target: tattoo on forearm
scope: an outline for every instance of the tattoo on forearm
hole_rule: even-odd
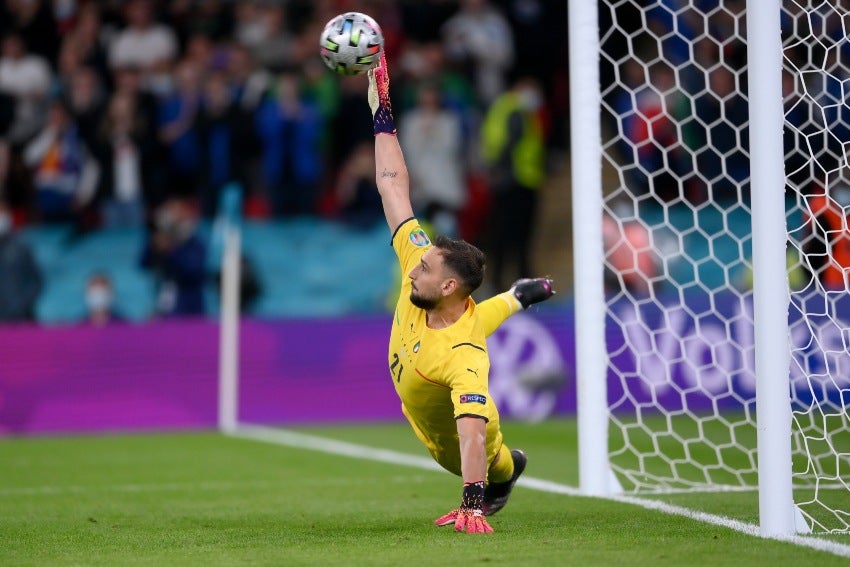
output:
[[[397,176],[397,172],[395,171],[387,171],[385,168],[381,173],[381,177],[386,177],[393,178]]]

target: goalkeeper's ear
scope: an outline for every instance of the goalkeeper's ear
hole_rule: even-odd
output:
[[[527,309],[530,305],[541,302],[549,298],[556,293],[553,287],[553,280],[548,278],[524,278],[516,281],[509,290],[520,303],[524,309]]]

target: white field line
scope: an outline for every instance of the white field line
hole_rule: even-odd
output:
[[[229,434],[234,437],[265,442],[355,458],[444,472],[442,468],[431,459],[402,453],[385,449],[381,449],[285,430],[261,426],[240,425],[236,431]],[[698,521],[734,530],[751,536],[760,537],[759,526],[722,516],[696,511],[662,502],[631,496],[618,495],[606,498],[610,500],[668,514],[681,516]],[[844,557],[850,558],[850,545],[840,543],[812,536],[792,535],[794,536],[779,536],[774,539]],[[519,479],[517,485],[544,492],[572,496],[585,496],[578,488],[538,478],[524,476]]]

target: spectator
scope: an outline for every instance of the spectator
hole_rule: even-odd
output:
[[[261,4],[255,0],[243,0],[236,2],[234,9],[234,38],[241,45],[252,50],[261,42],[266,38],[267,31],[265,23],[263,21],[263,12]]]
[[[274,216],[306,214],[310,215],[316,213],[316,200],[323,163],[321,144],[323,125],[316,105],[301,95],[298,75],[292,72],[284,72],[279,77],[273,89],[269,92],[257,111],[256,124],[263,148],[263,170],[265,186]]]
[[[256,65],[249,51],[239,43],[234,43],[229,46],[227,57],[227,70],[231,87],[234,91],[234,95],[240,106],[248,112],[253,113],[271,83],[271,76],[267,71]]]
[[[606,212],[603,216],[603,243],[606,259],[604,278],[606,290],[611,293],[626,291],[633,295],[640,296],[649,295],[653,290],[653,281],[657,277],[659,270],[650,231],[643,223],[634,218],[620,218]]]
[[[504,15],[487,0],[461,0],[461,9],[445,23],[442,30],[443,41],[447,49],[449,59],[466,66],[480,102],[488,106],[505,90],[506,84],[505,78],[514,61],[514,41],[510,26]]]
[[[85,324],[100,327],[125,320],[114,308],[114,291],[111,279],[106,273],[96,272],[90,276],[87,282],[85,292],[86,315],[84,320]]]
[[[150,146],[149,127],[137,106],[138,99],[125,92],[118,91],[111,98],[106,115],[100,125],[97,134],[97,153],[101,166],[102,175],[98,196],[102,226],[106,228],[138,228],[144,225],[146,213],[146,191],[151,183],[152,162],[154,158],[154,149]]]
[[[197,33],[190,36],[186,42],[181,61],[185,63],[190,63],[198,70],[201,75],[205,75],[213,69],[221,64],[221,58],[219,50],[209,37],[201,33]]]
[[[144,163],[143,176],[144,200],[147,208],[155,208],[165,200],[167,195],[163,145],[160,143],[156,126],[158,117],[158,108],[159,102],[154,95],[143,89],[141,83],[142,79],[140,71],[132,66],[115,69],[113,74],[115,86],[113,96],[126,96],[134,111],[133,139],[139,143]],[[103,142],[103,129],[100,133],[101,151]]]
[[[235,42],[228,46],[226,61],[226,71],[233,101],[233,111],[236,115],[233,132],[233,157],[234,177],[243,187],[248,198],[256,200],[261,188],[259,159],[262,149],[255,125],[255,114],[271,81],[270,73],[256,66],[247,49]]]
[[[336,185],[335,198],[335,204],[339,218],[348,225],[359,228],[371,228],[384,219],[382,204],[375,181],[375,162],[374,149],[370,144],[363,142],[353,150],[349,158],[342,164]]]
[[[66,96],[74,121],[78,127],[81,138],[88,147],[92,148],[95,144],[97,129],[102,119],[106,101],[105,94],[96,71],[87,67],[80,67],[71,77],[70,89]]]
[[[418,86],[427,83],[433,84],[439,90],[441,103],[444,108],[455,113],[461,121],[462,131],[462,142],[467,154],[466,159],[473,163],[478,159],[473,133],[480,123],[480,114],[473,86],[465,77],[453,70],[447,59],[442,43],[434,41],[407,49],[400,61],[403,69],[411,79],[408,83],[409,87],[402,92],[402,106],[405,110],[418,104]]]
[[[204,217],[211,218],[215,215],[222,188],[233,179],[234,169],[233,165],[236,146],[235,134],[239,127],[237,122],[241,118],[232,99],[232,94],[227,83],[226,76],[220,72],[214,72],[208,76],[204,84],[203,103],[199,113],[198,128],[202,143],[202,160],[203,164],[201,190],[201,210]]]
[[[740,90],[736,88],[737,78],[733,70],[720,66],[709,71],[709,89],[694,101],[694,120],[689,123],[686,131],[696,157],[697,168],[705,179],[706,198],[727,206],[733,206],[737,203],[749,201],[749,159],[746,153],[749,145],[748,134],[748,104]]]
[[[94,195],[100,172],[99,166],[82,139],[75,123],[65,103],[57,100],[51,104],[48,114],[47,123],[41,132],[24,148],[23,159],[32,171],[36,206],[41,220],[51,222],[75,221],[77,228],[84,228],[86,220],[83,216],[86,206]]]
[[[126,5],[124,11],[127,27],[118,33],[109,49],[109,63],[113,68],[131,66],[139,68],[144,74],[146,87],[160,92],[166,82],[168,71],[178,54],[178,43],[174,32],[168,27],[155,21],[152,3],[148,0],[130,0]]]
[[[315,105],[324,125],[332,124],[338,113],[340,90],[339,82],[333,74],[328,72],[324,64],[317,54],[304,60],[302,67],[302,91],[304,98]],[[323,127],[321,145],[324,154],[328,155],[332,146],[333,138],[338,134],[327,127]]]
[[[535,76],[542,81],[550,80],[557,74],[567,69],[567,43],[564,39],[564,24],[567,14],[567,2],[548,2],[544,0],[502,0],[501,5],[510,24],[513,36],[518,39],[515,43],[515,67]],[[544,52],[546,57],[540,57]]]
[[[352,152],[364,142],[373,142],[373,127],[369,120],[360,111],[368,102],[363,91],[363,78],[359,76],[339,77],[338,82],[340,89],[338,106],[334,121],[330,126],[330,130],[333,134],[333,145],[331,151],[331,159],[333,164],[341,164],[348,160]]]
[[[167,196],[196,197],[198,190],[198,179],[201,169],[201,141],[197,126],[198,113],[201,102],[201,76],[197,67],[186,61],[177,66],[174,76],[176,84],[175,89],[168,97],[160,98],[157,123],[160,142],[164,144]]]
[[[810,236],[804,241],[803,250],[808,261],[808,265],[825,291],[844,292],[850,291],[850,227],[850,184],[840,178],[830,184],[828,191],[821,190],[807,196],[807,229]]]
[[[66,36],[66,41],[73,46],[82,65],[89,67],[95,70],[103,83],[108,85],[109,75],[108,53],[102,34],[102,22],[100,13],[96,4],[90,3],[80,7],[76,24]]]
[[[517,80],[511,89],[496,100],[487,112],[482,129],[482,151],[490,170],[493,209],[489,240],[493,285],[498,289],[506,289],[509,283],[527,273],[532,273],[530,262],[533,231],[539,190],[545,179],[545,147],[544,130],[539,111],[543,103],[543,95],[536,80],[528,77]],[[517,264],[509,274],[507,264],[512,261]]]
[[[461,125],[457,115],[441,107],[440,93],[435,85],[426,84],[421,87],[417,106],[405,114],[400,123],[400,141],[406,155],[411,186],[411,198],[418,215],[432,225],[437,233],[456,238],[458,234],[458,212],[466,202],[465,178],[462,155]]]
[[[13,144],[25,143],[29,139],[42,127],[51,81],[51,72],[47,61],[40,56],[27,52],[22,37],[13,33],[4,38],[0,55],[0,91],[15,98],[15,118],[7,134],[8,140]]]
[[[206,278],[206,247],[197,232],[197,215],[188,202],[182,199],[172,198],[163,203],[156,212],[152,229],[142,254],[141,265],[155,274],[157,289],[156,312],[161,317],[201,315],[205,313],[204,286]]]
[[[31,321],[35,319],[35,304],[42,288],[42,274],[27,243],[15,233],[14,223],[11,209],[4,202],[0,200],[0,322]]]
[[[114,68],[112,73],[114,84],[113,92],[116,94],[121,94],[129,96],[133,98],[141,119],[142,119],[152,126],[156,124],[159,103],[156,96],[143,89],[141,72],[138,68],[131,66]],[[155,137],[155,129],[150,129],[150,135]]]
[[[59,43],[59,36],[51,0],[6,0],[9,17],[9,21],[0,24],[12,29],[25,40],[28,51],[42,58],[51,65],[55,64]]]
[[[675,71],[665,63],[658,63],[647,69],[635,60],[630,60],[625,65],[626,85],[614,105],[620,118],[623,135],[621,147],[624,158],[632,162],[634,154],[637,158],[636,163],[628,163],[633,193],[639,195],[651,192],[667,201],[676,200],[682,193],[682,181],[688,174],[691,156],[685,151],[676,125],[685,116],[684,107],[688,104],[677,87]]]
[[[262,25],[262,31],[251,45],[251,49],[254,59],[263,67],[274,70],[279,70],[292,64],[293,43],[294,39],[287,26],[285,10],[284,6],[277,4],[270,4],[262,8],[260,21]]]
[[[54,98],[63,96],[67,96],[71,89],[72,78],[82,67],[82,60],[78,50],[72,41],[66,39],[61,45],[57,60],[56,70],[51,75],[51,86],[49,90],[50,96]]]

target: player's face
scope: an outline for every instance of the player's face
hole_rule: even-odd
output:
[[[442,257],[438,250],[432,247],[422,257],[420,263],[415,266],[408,275],[412,281],[410,300],[416,306],[428,310],[435,308],[445,294],[447,281],[444,271],[444,266]]]

